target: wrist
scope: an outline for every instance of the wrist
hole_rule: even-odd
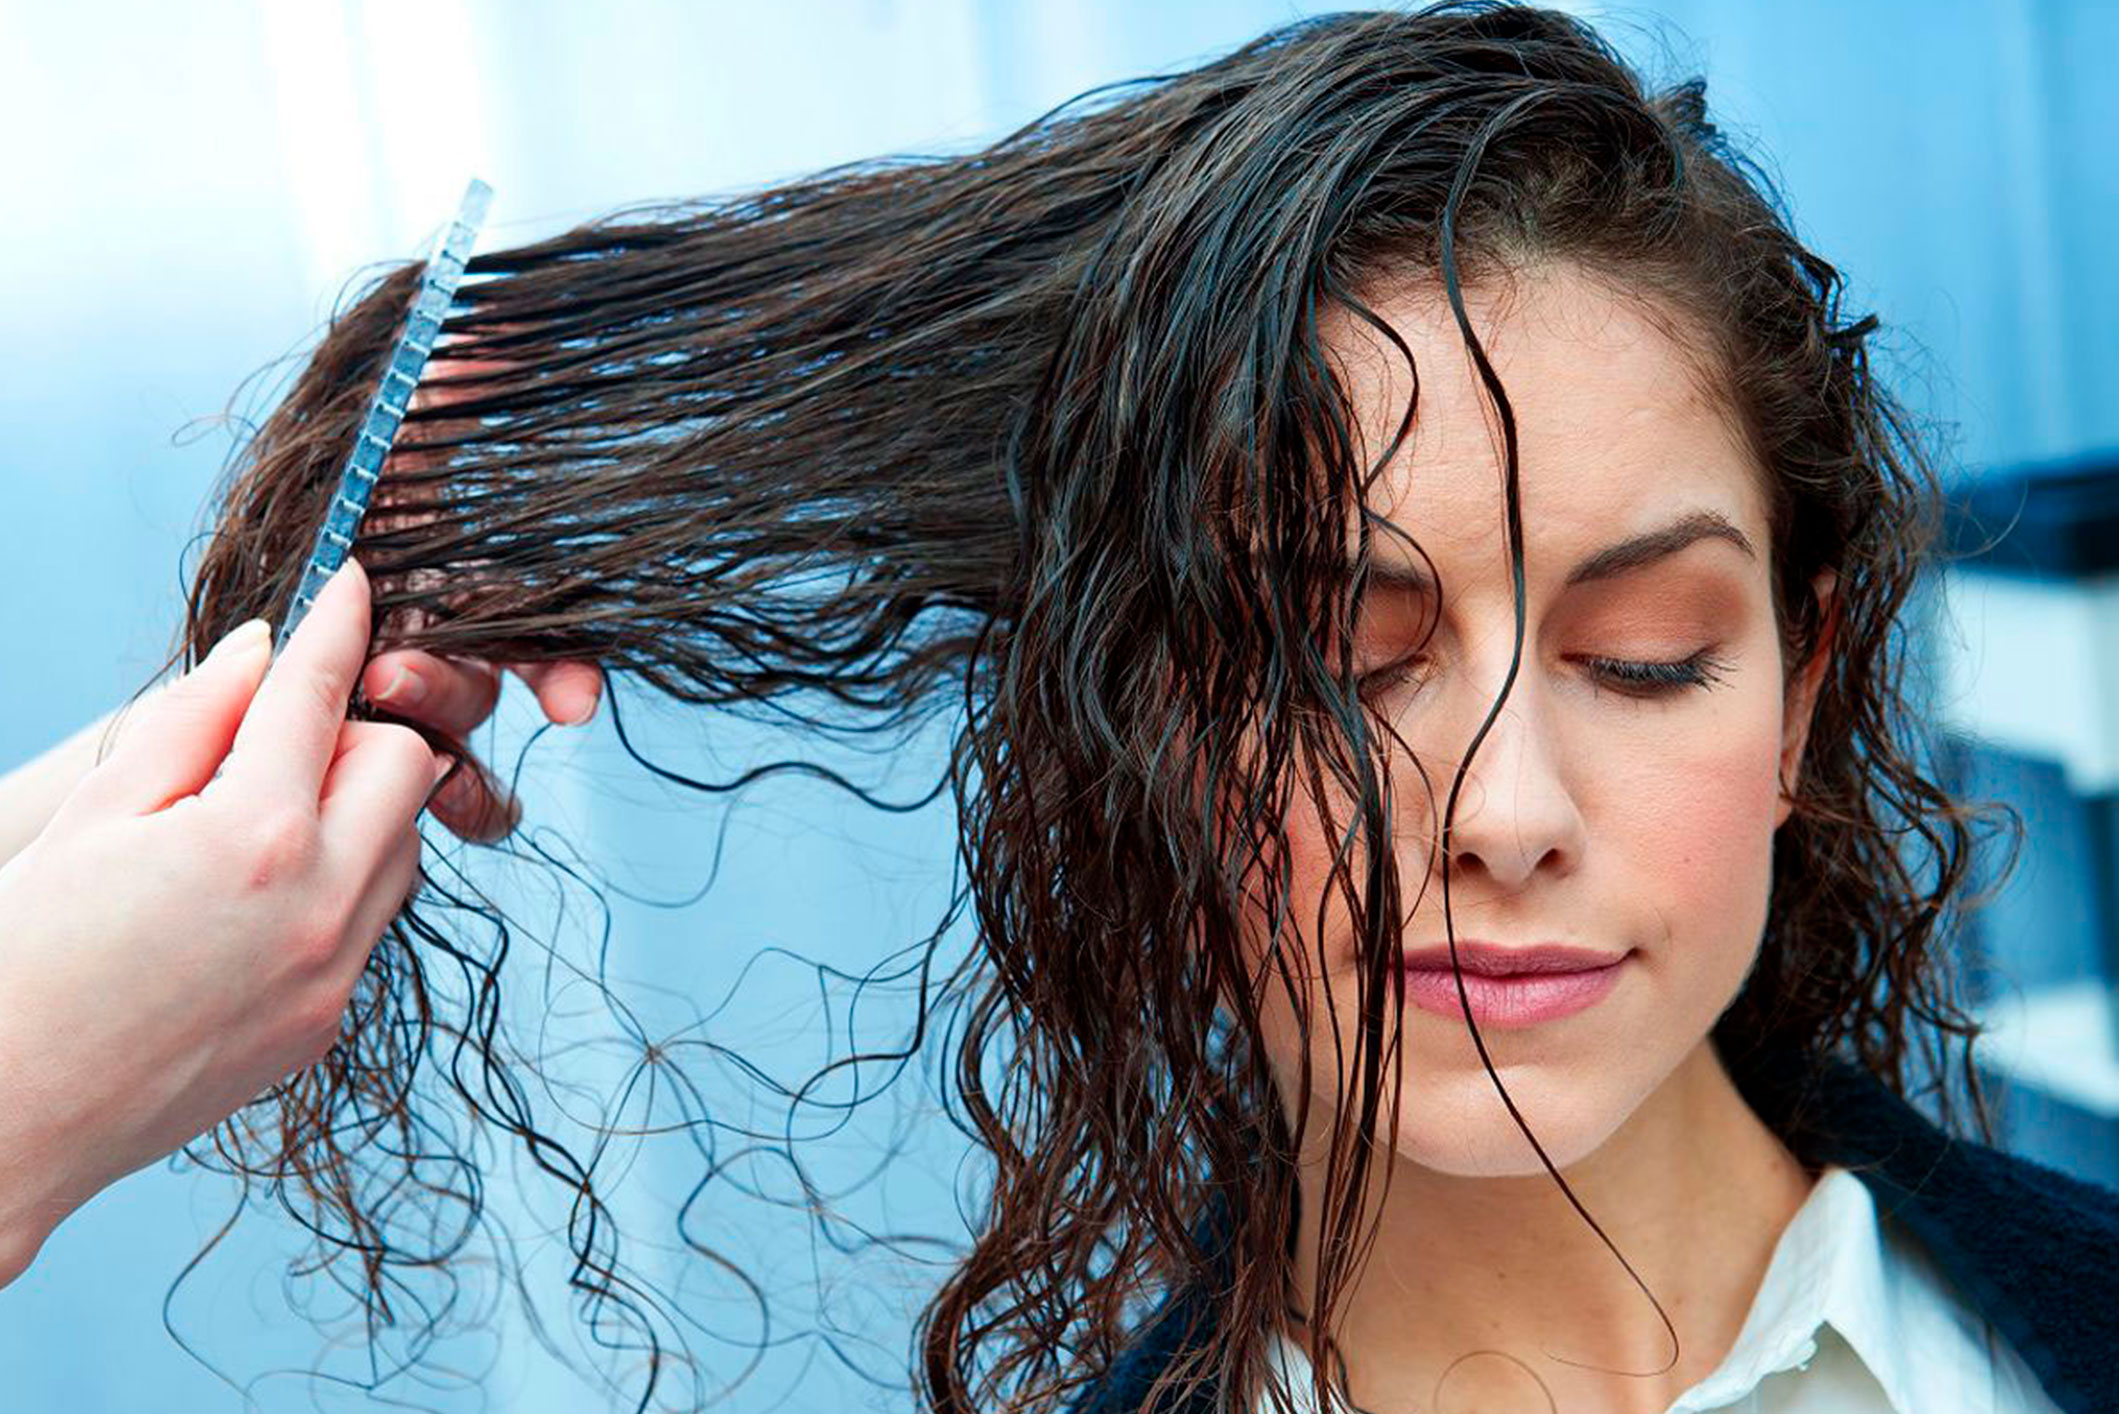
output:
[[[67,1200],[71,1185],[60,1159],[79,1150],[79,1144],[67,1145],[64,1124],[55,1125],[38,1107],[36,1096],[49,1091],[38,1084],[36,1070],[24,1062],[21,1046],[4,1030],[5,1008],[0,1006],[0,1287],[5,1287],[29,1268],[54,1230],[86,1199]]]

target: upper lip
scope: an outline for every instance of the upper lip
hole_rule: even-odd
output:
[[[1601,969],[1621,961],[1628,953],[1612,953],[1548,943],[1529,947],[1512,947],[1481,941],[1458,940],[1456,947],[1459,964],[1466,975],[1497,976],[1565,973]],[[1450,970],[1450,950],[1446,943],[1404,950],[1400,967],[1409,970]]]

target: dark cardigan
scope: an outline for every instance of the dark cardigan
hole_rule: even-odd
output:
[[[2066,1414],[2112,1414],[2119,1409],[2119,1195],[1978,1143],[1952,1137],[1860,1068],[1829,1061],[1806,1083],[1796,1079],[1806,1068],[1782,1060],[1731,1071],[1752,1108],[1813,1168],[1837,1162],[1867,1183],[1879,1211],[1910,1230],[1973,1307],[2014,1347],[2050,1397]],[[1149,1412],[1143,1401],[1156,1374],[1191,1341],[1211,1337],[1211,1297],[1188,1291],[1167,1298],[1110,1370],[1074,1408],[1074,1414],[1225,1414],[1217,1390],[1207,1389]]]

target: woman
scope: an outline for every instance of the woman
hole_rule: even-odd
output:
[[[1838,272],[1802,245],[1707,121],[1697,83],[1653,96],[1577,21],[1511,6],[1320,18],[957,158],[841,170],[734,203],[621,219],[481,258],[441,376],[453,407],[406,423],[419,459],[391,478],[397,514],[362,536],[382,642],[423,654],[606,670],[701,704],[765,703],[822,729],[965,711],[952,766],[981,951],[963,998],[955,1099],[993,1158],[990,1209],[923,1319],[915,1379],[926,1408],[969,1409],[2078,1409],[2119,1403],[2108,1276],[2025,1261],[2119,1255],[2113,1196],[1943,1134],[1898,1097],[1946,1079],[1972,1033],[1938,951],[1968,869],[1972,818],[1926,778],[1900,691],[1900,614],[1932,526],[1935,481],[1862,353],[1872,321],[1840,318]],[[408,1200],[346,1201],[405,1151],[371,1141],[451,1101],[412,1087],[421,959],[451,942],[422,918],[423,891],[366,953],[375,910],[309,930],[355,1020],[222,1149],[247,1173],[303,1173],[316,1219],[386,1283]],[[193,594],[192,644],[282,600],[417,271],[399,271],[345,316],[250,451]],[[318,697],[348,688],[366,626],[358,581],[336,593],[306,665]],[[579,1284],[625,1309],[630,1287],[588,1227]],[[58,1032],[0,1051],[20,1074],[63,1066]],[[398,732],[394,826],[412,817],[418,763]],[[303,797],[330,744],[309,731]],[[502,1117],[546,1161],[532,1117]]]

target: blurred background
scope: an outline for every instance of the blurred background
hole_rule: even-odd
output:
[[[179,576],[234,431],[224,412],[263,412],[252,374],[307,344],[353,277],[418,251],[475,173],[498,192],[481,249],[533,240],[625,204],[734,190],[855,158],[977,145],[1097,83],[1189,66],[1313,8],[1268,0],[824,0],[777,6],[637,0],[233,0],[57,6],[0,0],[0,182],[18,211],[0,259],[0,770],[29,757],[139,689],[165,658],[180,622]],[[1932,640],[1936,709],[1955,730],[1949,766],[1962,788],[2013,804],[2029,827],[2021,866],[1962,948],[1996,1031],[1985,1051],[2012,1149],[2119,1184],[2119,1070],[2112,1005],[2119,865],[2119,508],[2119,268],[2106,253],[2119,210],[2119,93],[2082,56],[2119,52],[2119,8],[2099,0],[1673,0],[1656,5],[1577,6],[1658,77],[1705,73],[1715,111],[1764,158],[1808,239],[1853,277],[1852,309],[1881,315],[1896,377],[1944,450],[1970,529]],[[850,1016],[848,982],[935,926],[954,881],[948,802],[887,817],[813,785],[775,783],[732,804],[654,788],[612,742],[609,722],[547,734],[514,681],[481,752],[522,776],[527,840],[612,886],[608,921],[537,863],[455,853],[524,923],[512,1002],[527,1029],[608,1034],[610,1017],[544,950],[570,936],[574,962],[610,928],[613,983],[645,1012],[662,992],[681,1020],[742,991],[710,1024],[714,1040],[796,1083],[838,1048],[902,1035],[906,988],[877,985],[874,1011]],[[343,1317],[344,1301],[283,1271],[301,1236],[266,1202],[192,1271],[183,1269],[231,1213],[228,1180],[165,1164],[106,1191],[56,1232],[32,1273],[0,1294],[0,1403],[33,1411],[243,1408],[372,1408],[361,1337],[329,1349],[291,1306]],[[711,1157],[743,1175],[756,1200],[690,1217],[771,1291],[770,1324],[732,1282],[687,1291],[722,1336],[693,1336],[716,1378],[752,1372],[733,1409],[904,1408],[905,1323],[940,1269],[820,1249],[807,1215],[781,1206],[828,1189],[863,1223],[950,1237],[978,1174],[913,1077],[801,1171],[729,1137]],[[564,1193],[533,1174],[511,1186],[503,1160],[486,1195],[543,1295],[545,1336],[513,1297],[489,1296],[435,1358],[447,1372],[381,1386],[415,1408],[557,1411],[609,1406],[540,1343],[585,1355],[564,1288]],[[675,1291],[693,1280],[669,1229],[701,1157],[646,1150],[615,1205],[630,1259]],[[651,755],[729,773],[776,750],[765,728],[647,713],[633,730]],[[668,1119],[655,1097],[597,1111],[627,1074],[623,1058],[589,1050],[571,1060],[585,1097],[541,1097],[563,1119]],[[941,771],[939,735],[918,751],[847,768],[888,799],[918,800]],[[706,1102],[773,1129],[786,1115],[731,1084]]]

